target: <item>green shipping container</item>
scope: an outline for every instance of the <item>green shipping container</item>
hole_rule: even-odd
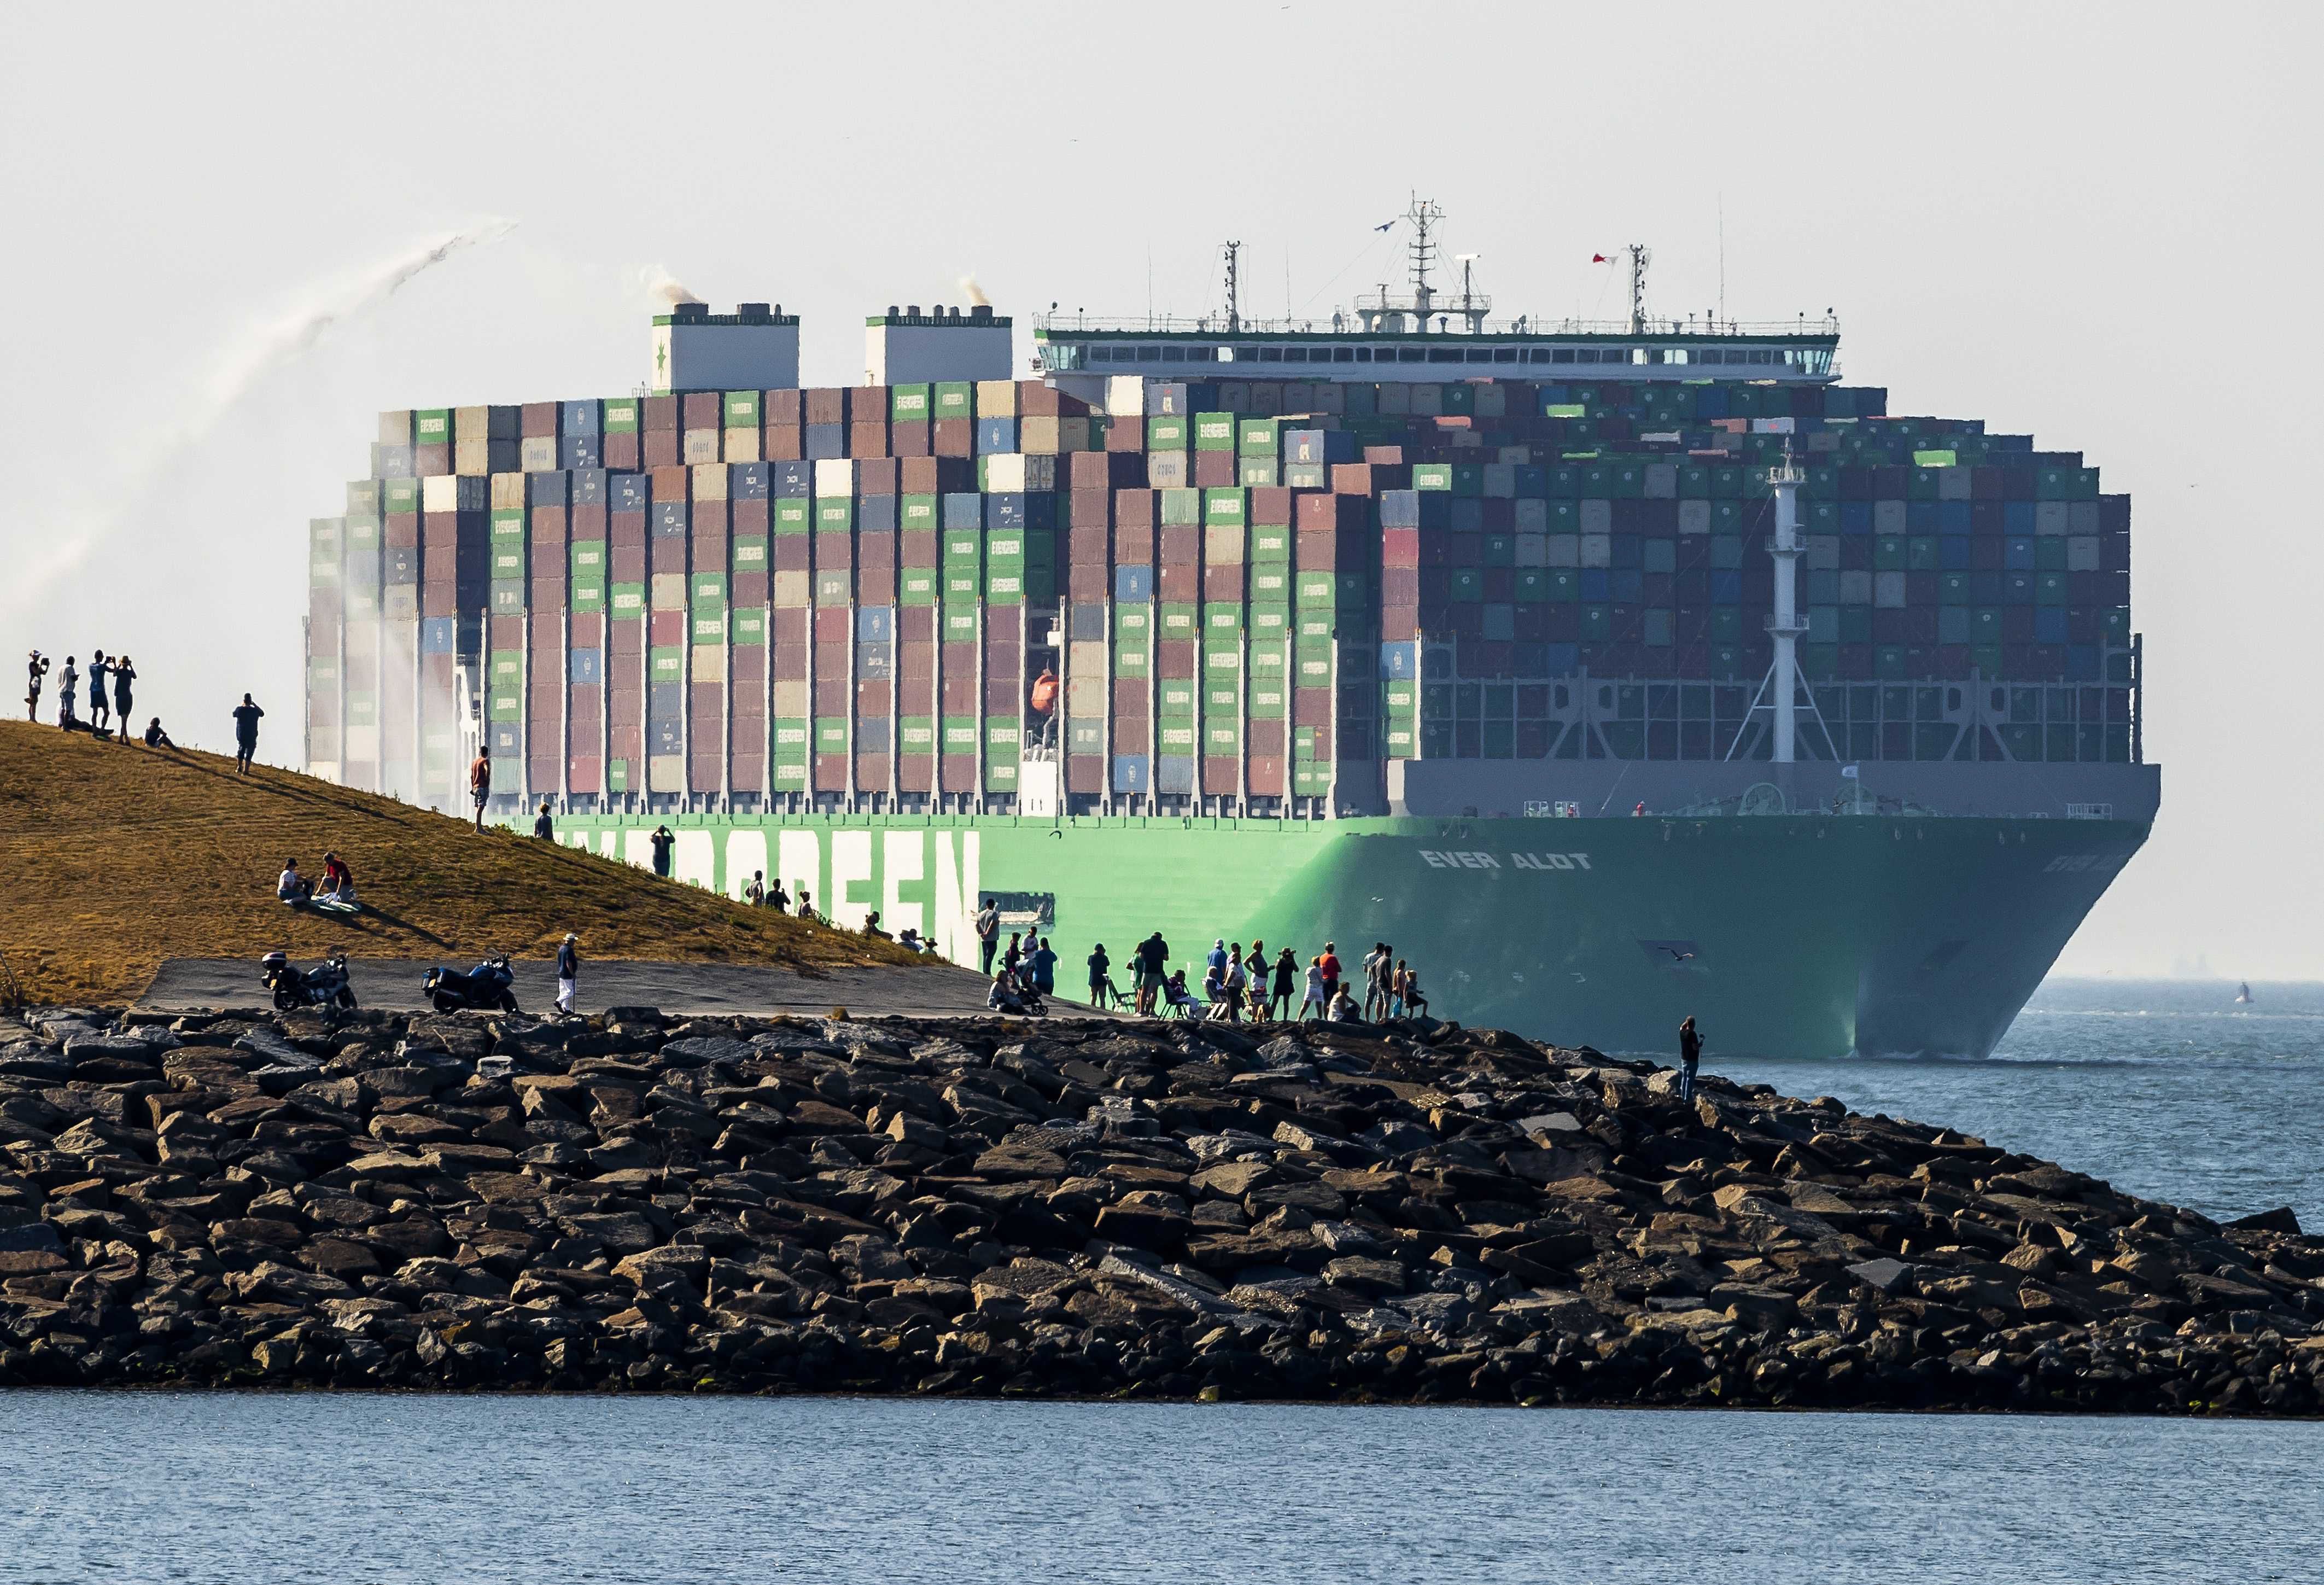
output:
[[[848,722],[845,717],[821,717],[814,720],[814,744],[816,752],[821,754],[844,754],[847,752],[849,741]]]
[[[895,422],[911,422],[928,421],[933,416],[931,386],[927,383],[897,384],[890,388],[890,418]]]
[[[680,646],[659,646],[649,649],[649,680],[650,684],[664,685],[684,682],[685,678],[685,649]]]
[[[934,384],[932,392],[933,417],[937,419],[973,419],[974,415],[974,386],[971,382],[944,382]]]
[[[761,394],[758,391],[727,392],[724,396],[724,427],[730,429],[757,429],[761,422]]]
[[[636,398],[604,399],[601,407],[603,432],[606,434],[626,434],[638,432],[640,426],[640,407]]]
[[[1188,449],[1191,431],[1188,419],[1183,415],[1162,415],[1148,418],[1147,421],[1147,447],[1149,451],[1181,451]]]
[[[732,642],[737,646],[762,646],[768,642],[768,613],[763,607],[743,607],[733,610],[731,619]]]
[[[1207,412],[1194,415],[1194,450],[1233,452],[1237,442],[1237,421],[1235,414],[1223,412]]]

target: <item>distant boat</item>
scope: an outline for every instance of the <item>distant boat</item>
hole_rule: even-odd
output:
[[[2238,993],[2235,1000],[2236,1005],[2250,1005],[2254,1000],[2248,982],[2239,982]]]

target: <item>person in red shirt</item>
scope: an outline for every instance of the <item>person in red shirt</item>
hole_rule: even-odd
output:
[[[1342,965],[1336,955],[1335,944],[1326,941],[1321,963],[1326,1007],[1338,991],[1342,973]]]
[[[1046,744],[1053,742],[1054,713],[1059,685],[1055,673],[1046,664],[1031,686],[1029,698],[1038,740]]]

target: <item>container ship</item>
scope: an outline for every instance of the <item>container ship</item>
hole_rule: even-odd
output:
[[[1414,207],[1409,279],[1319,323],[1248,320],[1229,287],[1226,311],[1195,321],[1038,318],[1031,370],[1016,368],[1012,321],[984,305],[870,316],[862,384],[801,389],[798,318],[772,304],[677,304],[651,322],[650,378],[626,396],[388,411],[341,513],[311,523],[306,731],[308,769],[342,783],[465,812],[469,760],[489,753],[495,817],[524,829],[547,799],[561,840],[643,863],[656,825],[674,832],[677,878],[736,896],[758,875],[843,926],[922,931],[946,957],[973,963],[979,902],[1053,943],[1069,995],[1101,943],[1125,985],[1131,948],[1157,930],[1194,973],[1215,938],[1354,960],[1383,941],[1414,965],[1437,1014],[1617,1050],[1665,1050],[1689,1012],[1725,1054],[1988,1053],[2111,878],[2144,842],[2160,795],[2140,738],[2141,650],[2129,607],[2129,505],[2082,458],[1968,419],[1891,415],[1886,391],[1840,382],[1836,320],[1758,324],[1646,312],[1644,249],[1631,250],[1631,313],[1612,322],[1500,320],[1470,283],[1440,290],[1433,206]]]

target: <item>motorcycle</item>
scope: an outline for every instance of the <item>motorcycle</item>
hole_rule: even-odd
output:
[[[312,971],[303,971],[290,963],[286,954],[275,950],[261,959],[262,974],[272,993],[273,1007],[278,1010],[290,1010],[305,1007],[328,1005],[354,1010],[358,1004],[349,984],[349,972],[344,953],[334,952]]]
[[[512,991],[513,969],[506,954],[490,954],[466,973],[437,965],[426,970],[421,989],[438,1013],[462,1009],[497,1010],[513,1014],[520,1010]]]

